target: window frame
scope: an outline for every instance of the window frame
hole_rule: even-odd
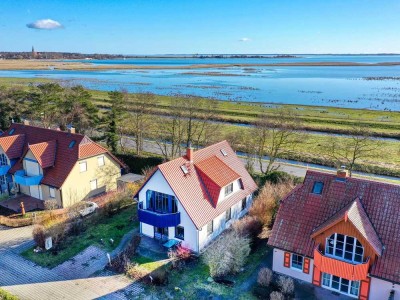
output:
[[[207,236],[209,236],[213,234],[214,230],[214,220],[212,220],[208,223],[207,224]]]
[[[247,197],[246,197],[242,199],[241,204],[241,211],[244,211],[247,207]]]
[[[355,264],[359,264],[363,263],[364,258],[365,250],[362,244],[355,237],[337,233],[335,233],[326,238],[325,251],[326,256],[345,261]],[[353,239],[352,245],[347,243],[348,239]],[[346,258],[346,254],[350,254],[352,259]],[[338,236],[343,236],[343,243],[340,238],[340,240],[338,240]],[[352,248],[351,252],[349,251],[347,246],[351,246]],[[356,257],[361,257],[361,260],[356,260]],[[362,249],[361,254],[356,250]],[[339,248],[338,244],[342,244],[341,248]],[[342,252],[342,254],[338,255],[339,252]]]
[[[0,166],[7,166],[8,164],[8,160],[7,156],[3,153],[1,153],[0,156]]]
[[[56,198],[56,194],[55,190],[57,190],[53,187],[49,187],[49,194],[50,198],[54,199]]]
[[[228,208],[225,212],[225,221],[228,222],[232,219],[232,207]]]
[[[105,165],[105,156],[103,155],[99,156],[98,155],[97,160],[98,166],[101,167]],[[99,160],[102,159],[102,164],[99,163]]]
[[[88,168],[87,167],[87,161],[81,161],[80,163],[79,161],[79,165],[80,173],[82,173],[87,172]],[[80,166],[85,165],[85,170],[82,170],[82,167]]]
[[[358,299],[360,293],[360,289],[361,285],[360,281],[354,281],[339,277],[331,274],[322,272],[321,279],[321,285],[322,287],[348,296],[351,297]],[[347,288],[347,292],[342,291],[342,282],[343,280],[347,280],[348,282]],[[338,282],[338,288],[333,287],[333,282]],[[339,281],[333,281],[333,277],[335,277],[339,278]],[[357,292],[357,294],[351,293],[352,289],[355,289]],[[329,281],[329,285],[325,285],[327,279]],[[343,284],[344,287],[347,284]]]
[[[185,233],[184,226],[179,225],[175,227],[175,238],[182,240],[184,240]],[[182,229],[183,231],[183,235],[179,235],[178,233],[178,229]]]
[[[319,181],[315,181],[313,185],[313,187],[311,193],[315,195],[322,195],[324,187],[324,182]],[[320,185],[320,189],[317,189],[317,185]]]
[[[94,191],[94,190],[98,189],[98,180],[96,179],[92,179],[94,180],[90,180],[90,191]],[[92,182],[95,182],[96,184],[96,186],[93,190],[92,186]]]
[[[7,179],[6,175],[1,175],[0,178],[0,185],[5,185],[7,183]]]
[[[304,264],[304,257],[300,255],[293,253],[291,253],[290,262],[290,267],[291,269],[303,272]],[[295,260],[297,264],[297,266],[294,266],[293,264]],[[299,264],[299,262],[301,259],[301,264]],[[299,265],[301,266],[300,268],[298,267]]]
[[[231,183],[226,186],[225,187],[224,193],[225,197],[226,197],[233,193],[233,182]]]

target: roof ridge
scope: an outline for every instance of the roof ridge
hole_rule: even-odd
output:
[[[34,129],[37,129],[49,131],[66,134],[69,135],[86,136],[80,133],[73,133],[66,131],[64,131],[52,128],[48,128],[37,126],[31,125],[27,125],[19,123],[14,123],[8,128],[16,127],[20,127],[24,128],[26,127],[30,127]],[[8,132],[8,129],[7,130]]]

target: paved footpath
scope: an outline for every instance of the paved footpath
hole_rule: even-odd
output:
[[[32,226],[14,229],[9,229],[0,225],[0,287],[19,297],[23,300],[26,299],[32,300],[61,299],[124,299],[126,293],[137,295],[142,292],[141,286],[129,280],[125,276],[103,271],[92,277],[87,273],[78,268],[71,269],[69,273],[66,269],[61,267],[50,269],[38,266],[20,256],[19,253],[32,246],[33,243],[31,235],[32,231]],[[80,255],[93,261],[97,261],[93,257],[102,253],[100,249],[89,248],[76,257],[73,261],[80,261]],[[97,270],[89,265],[90,272],[94,272],[103,269],[104,264],[93,264],[97,266]],[[86,268],[87,264],[80,264],[82,268]],[[99,261],[103,262],[104,260],[99,257]]]

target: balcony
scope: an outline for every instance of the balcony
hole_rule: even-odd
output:
[[[174,227],[180,224],[180,212],[174,213],[159,213],[152,211],[144,209],[143,208],[143,203],[139,203],[138,210],[138,217],[140,222],[148,224],[157,227],[162,227],[160,228],[169,227]]]
[[[370,265],[370,261],[369,257],[364,263],[355,264],[326,256],[320,251],[319,244],[314,251],[314,266],[319,269],[319,271],[341,277],[350,280],[364,280],[367,278],[368,272]]]
[[[30,176],[26,175],[25,171],[23,170],[19,170],[15,172],[14,177],[15,180],[13,181],[16,183],[24,186],[28,186],[39,185],[43,177],[43,175],[38,175]]]
[[[6,175],[11,167],[10,165],[1,165],[0,168],[0,176]]]

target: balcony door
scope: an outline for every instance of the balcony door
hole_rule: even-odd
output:
[[[27,176],[35,176],[40,175],[40,168],[38,163],[37,162],[25,159],[25,164],[26,172]]]
[[[168,238],[168,227],[154,227],[154,235],[155,239],[162,240],[167,240]]]
[[[41,187],[38,185],[32,185],[34,186],[29,186],[30,194],[32,197],[42,200],[42,194]]]

